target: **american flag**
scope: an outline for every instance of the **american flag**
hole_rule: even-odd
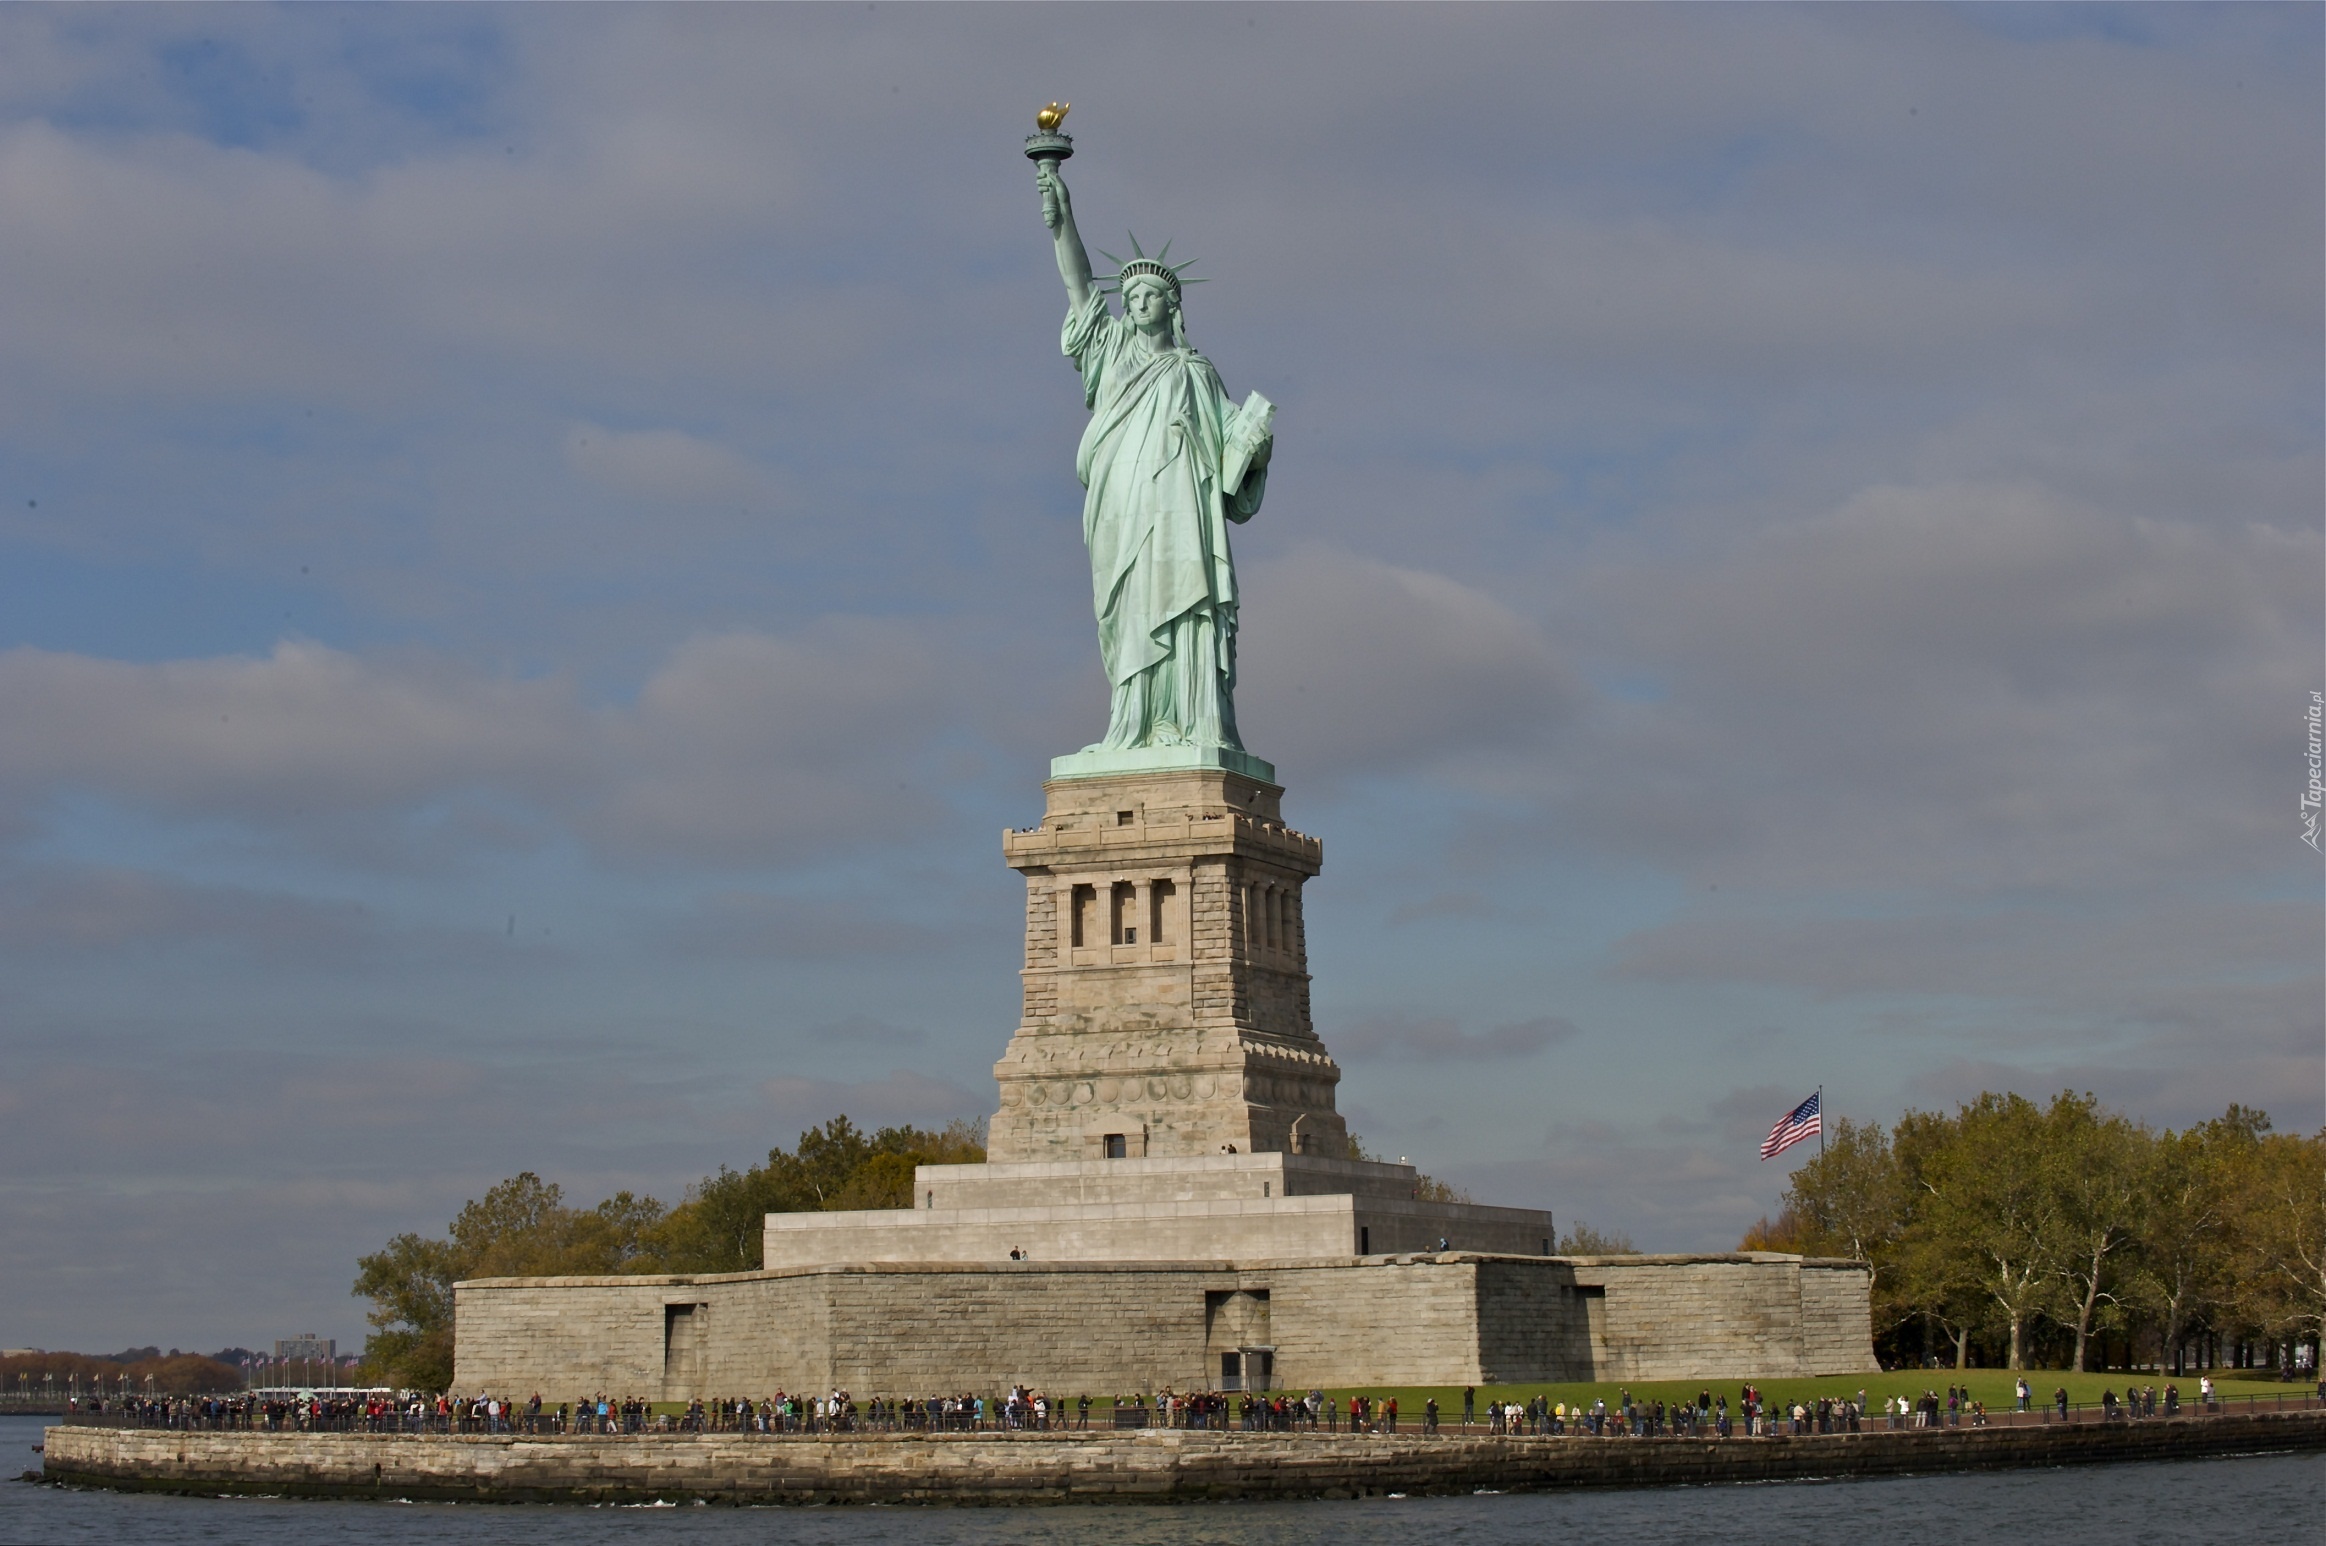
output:
[[[1760,1156],[1764,1161],[1774,1157],[1793,1145],[1807,1138],[1821,1135],[1821,1089],[1791,1110],[1775,1125],[1761,1147]]]

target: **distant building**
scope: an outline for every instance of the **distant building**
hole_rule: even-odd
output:
[[[320,1338],[311,1332],[296,1337],[276,1340],[274,1357],[279,1362],[334,1364],[337,1358],[335,1339]]]

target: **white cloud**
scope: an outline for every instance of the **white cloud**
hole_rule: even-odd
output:
[[[1311,779],[1458,762],[1484,749],[1539,749],[1582,698],[1582,691],[1536,628],[1484,592],[1443,575],[1389,565],[1321,545],[1307,545],[1252,567],[1245,594],[1239,716],[1253,749],[1280,761],[1289,776]]]
[[[953,722],[938,656],[907,626],[834,623],[789,639],[734,633],[685,643],[646,680],[633,702],[585,710],[567,681],[493,676],[423,656],[368,660],[307,641],[281,644],[267,657],[134,664],[24,648],[0,653],[0,716],[12,729],[0,746],[0,811],[23,831],[57,794],[98,794],[181,818],[228,818],[266,836],[332,844],[367,830],[390,833],[433,807],[474,794],[511,801],[519,812],[560,821],[605,853],[630,859],[750,863],[898,838],[928,821],[938,805],[922,759]]]
[[[2112,515],[2017,488],[1876,489],[1825,515],[1751,534],[1708,563],[1614,574],[1584,615],[1611,628],[1667,688],[1655,702],[1617,705],[1595,722],[1589,762],[1572,781],[1580,830],[1719,878],[1793,886],[2039,888],[2185,873],[2250,874],[2268,868],[2282,824],[2284,746],[2318,637],[2318,536],[2257,526],[2225,529]]]
[[[696,860],[747,862],[898,839],[925,826],[938,807],[922,761],[960,703],[946,689],[957,666],[905,624],[833,623],[796,639],[737,633],[694,641],[679,649],[645,685],[632,709],[608,713],[602,728],[617,767],[581,820],[593,838],[618,851],[644,857],[683,855]]]
[[[295,826],[313,817],[356,812],[399,812],[470,785],[498,783],[553,789],[562,782],[586,725],[565,682],[494,677],[452,662],[418,657],[367,659],[309,641],[286,641],[266,656],[132,663],[21,647],[0,653],[0,717],[12,732],[0,741],[0,790],[22,808],[60,789],[99,793],[172,812]]]

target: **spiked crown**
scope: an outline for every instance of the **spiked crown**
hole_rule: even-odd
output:
[[[1128,281],[1145,278],[1161,282],[1176,300],[1181,293],[1182,285],[1203,282],[1199,277],[1182,278],[1182,271],[1198,260],[1186,260],[1176,266],[1167,262],[1171,243],[1167,240],[1159,253],[1153,256],[1145,254],[1135,235],[1131,233],[1130,240],[1135,256],[1129,263],[1101,249],[1101,255],[1117,266],[1117,273],[1103,278],[1101,288],[1109,292],[1119,292]]]

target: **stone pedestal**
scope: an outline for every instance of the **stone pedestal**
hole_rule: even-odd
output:
[[[1301,887],[1321,869],[1321,844],[1282,822],[1281,787],[1230,767],[1191,767],[1051,779],[1042,824],[1005,835],[1005,857],[1027,880],[1024,1016],[996,1070],[1001,1102],[989,1128],[988,1156],[1000,1163],[1274,1152],[1337,1159],[1348,1155],[1345,1123],[1333,1108],[1340,1071],[1311,1027]]]
[[[1199,1157],[999,1163],[918,1167],[912,1209],[782,1213],[764,1217],[763,1262],[769,1270],[837,1263],[989,1262],[1010,1259],[1074,1262],[1213,1259],[1238,1261],[1376,1258],[1446,1249],[1548,1257],[1556,1236],[1549,1212],[1422,1200],[1414,1167],[1283,1153],[1238,1153]]]
[[[766,1215],[762,1271],[692,1276],[481,1280],[455,1286],[458,1389],[658,1389],[666,1401],[722,1392],[843,1388],[879,1395],[1031,1385],[1058,1391],[1728,1378],[1838,1372],[1871,1366],[1869,1274],[1863,1265],[1778,1256],[1557,1258],[1550,1212],[1426,1200],[1413,1167],[1352,1159],[1334,1102],[1339,1071],[1311,1027],[1301,888],[1322,867],[1319,843],[1286,827],[1267,765],[1202,748],[1137,769],[1082,753],[1054,771],[1041,826],[1007,834],[1004,853],[1028,884],[1023,1018],[1002,1060],[986,1164],[919,1167],[909,1208]]]

